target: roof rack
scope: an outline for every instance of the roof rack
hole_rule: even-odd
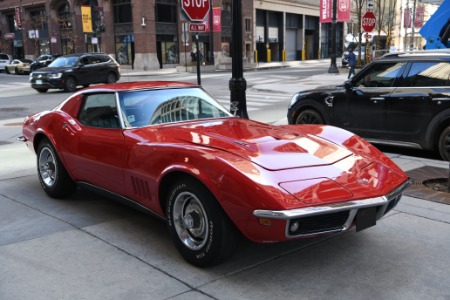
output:
[[[396,57],[412,55],[424,55],[424,56],[428,55],[439,54],[443,54],[450,55],[450,49],[432,49],[430,50],[419,50],[403,51],[391,53],[387,53],[382,57]]]

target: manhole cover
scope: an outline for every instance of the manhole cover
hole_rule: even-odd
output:
[[[6,108],[0,108],[0,111],[3,112],[9,112],[24,111],[28,109],[24,107],[8,107]]]
[[[450,193],[446,192],[447,187],[448,175],[449,169],[427,166],[415,169],[406,172],[413,181],[413,184],[409,188],[404,191],[404,195],[422,199],[446,204],[450,204]]]

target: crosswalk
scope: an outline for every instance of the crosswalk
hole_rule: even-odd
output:
[[[246,93],[246,97],[247,111],[254,111],[263,109],[269,106],[278,105],[286,105],[290,100],[291,96],[286,94],[279,93],[259,92],[251,91]],[[226,108],[230,109],[230,96],[223,96],[221,97],[216,97],[219,103],[220,103]]]
[[[261,85],[273,83],[291,79],[289,76],[278,76],[276,77],[272,77],[268,79],[263,77],[253,77],[246,81],[248,88],[246,91],[246,95],[247,111],[255,111],[264,109],[269,106],[280,105],[286,105],[290,101],[291,95],[273,92],[252,90],[251,87],[256,84]],[[0,98],[14,95],[10,93],[16,91],[28,92],[33,94],[36,93],[30,86],[29,82],[10,82],[8,83],[0,83]],[[226,95],[218,96],[215,97],[222,105],[228,109],[230,109],[230,94]],[[188,77],[193,77],[191,79],[196,79],[195,75],[187,76],[184,77],[184,81],[188,81]],[[212,74],[207,74],[203,77],[212,77],[218,75]]]

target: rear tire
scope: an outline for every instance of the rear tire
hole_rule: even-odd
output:
[[[115,83],[117,82],[117,78],[115,74],[111,72],[110,72],[107,77],[107,82],[105,82],[109,84],[111,83]]]
[[[235,228],[222,209],[215,198],[207,188],[195,179],[191,178],[183,178],[175,182],[169,190],[166,203],[166,213],[168,221],[168,227],[174,243],[176,247],[185,260],[196,266],[201,267],[213,266],[228,259],[235,251],[237,247],[237,233]]]
[[[68,174],[59,157],[54,147],[48,139],[44,139],[39,143],[37,150],[37,169],[40,182],[43,189],[50,197],[59,198],[67,197],[75,191],[76,186]]]
[[[306,109],[299,114],[295,121],[295,124],[325,124],[323,118],[320,114],[320,113],[315,110],[311,109]]]
[[[449,161],[450,159],[450,126],[447,126],[442,132],[439,138],[438,147],[439,153],[442,158],[447,161]]]

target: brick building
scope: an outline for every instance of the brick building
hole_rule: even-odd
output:
[[[173,66],[182,66],[191,64],[197,53],[195,42],[196,34],[187,30],[185,24],[189,21],[180,7],[180,0],[0,0],[0,52],[10,53],[13,57],[33,59],[42,54],[66,54],[78,52],[103,52],[112,54],[121,65],[140,70],[149,70]],[[243,55],[245,62],[315,59],[329,57],[329,24],[319,24],[319,0],[273,0],[267,1],[241,0],[242,5]],[[232,17],[232,0],[210,0],[212,17],[205,20],[209,27],[213,27],[215,33],[198,33],[199,49],[206,64],[214,63],[217,67],[231,64],[230,52]],[[338,40],[342,40],[342,26],[340,26]]]

